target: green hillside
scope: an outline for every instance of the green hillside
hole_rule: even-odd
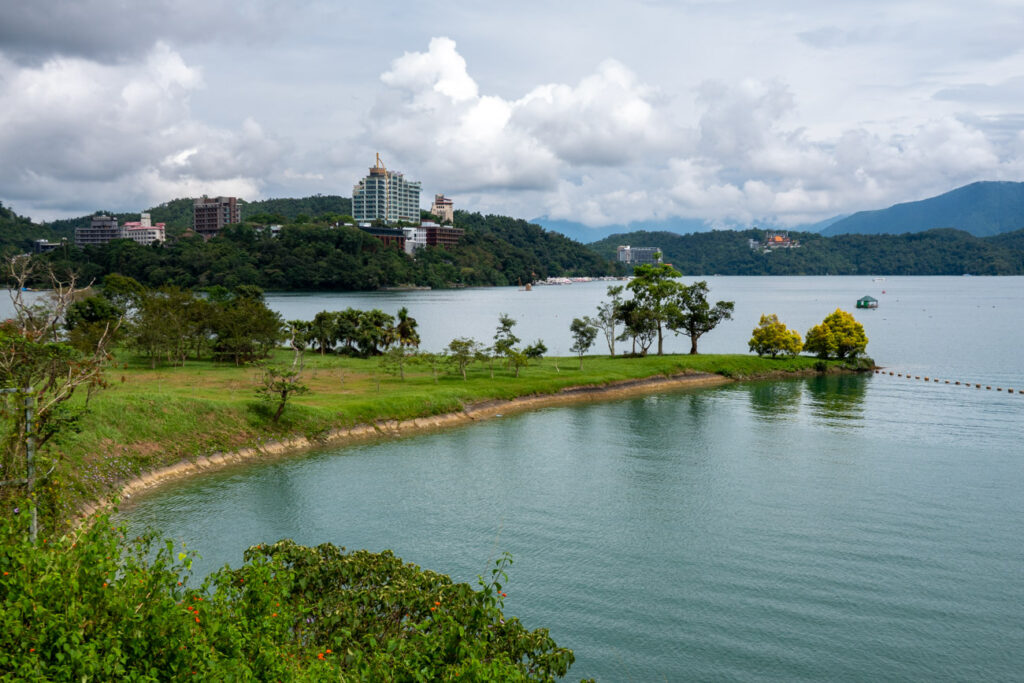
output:
[[[171,284],[183,287],[255,285],[271,290],[367,290],[407,284],[437,288],[465,286],[510,285],[551,276],[602,275],[614,272],[614,265],[579,243],[519,219],[459,211],[454,222],[467,232],[457,247],[449,249],[431,247],[418,251],[414,258],[356,228],[334,225],[337,214],[331,212],[318,219],[301,218],[284,224],[278,236],[273,236],[258,224],[244,220],[241,225],[229,226],[208,243],[199,237],[172,239],[165,245],[142,246],[127,240],[82,248],[72,246],[42,257],[58,267],[74,269],[84,280],[96,280],[115,272],[132,277],[149,286]]]
[[[901,235],[842,235],[827,237],[812,233],[789,233],[802,246],[766,252],[749,248],[749,239],[762,240],[766,233],[760,230],[734,231],[716,231],[686,235],[662,232],[655,233],[637,232],[613,236],[588,245],[606,258],[614,258],[617,245],[660,247],[665,259],[686,275],[826,275],[856,274],[897,275],[1024,274],[1024,230],[981,239],[960,230],[941,229]]]
[[[351,214],[351,198],[333,195],[315,195],[302,198],[281,198],[247,202],[241,201],[241,211],[243,220],[258,216],[269,222],[283,223],[293,221],[303,215],[313,219],[330,214],[345,215]],[[194,198],[177,198],[145,210],[150,213],[153,223],[165,223],[169,236],[178,236],[192,226]],[[121,213],[98,210],[90,214],[78,217],[53,221],[45,225],[55,236],[73,239],[76,227],[88,227],[94,214],[103,213],[116,217],[121,222],[140,220],[140,213]]]
[[[977,182],[928,199],[895,205],[883,210],[858,212],[834,223],[822,231],[822,235],[859,234],[895,234],[919,232],[937,228],[953,228],[981,237],[1024,229],[1024,182]]]
[[[48,227],[34,224],[29,218],[18,215],[0,203],[0,255],[7,257],[17,254],[29,252],[33,241],[37,239],[53,239],[60,236]]]

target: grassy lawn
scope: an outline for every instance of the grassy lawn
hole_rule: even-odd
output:
[[[297,436],[315,437],[331,430],[384,419],[406,419],[453,412],[479,401],[552,393],[567,387],[692,372],[714,373],[736,378],[813,370],[818,360],[810,357],[770,359],[749,355],[673,355],[632,358],[587,356],[580,371],[578,358],[546,358],[522,369],[520,378],[496,361],[492,380],[490,368],[478,363],[469,366],[467,381],[455,372],[440,373],[436,381],[429,366],[407,366],[405,381],[381,371],[377,360],[306,354],[303,380],[311,392],[291,400],[277,425],[268,419],[275,406],[259,399],[255,392],[260,372],[257,367],[188,360],[184,366],[149,368],[148,361],[122,351],[106,375],[109,386],[93,395],[78,432],[65,436],[57,446],[63,455],[61,478],[71,494],[68,505],[103,495],[112,485],[146,470],[219,451],[234,450],[269,439]],[[290,365],[291,352],[279,351],[270,361],[278,365]]]

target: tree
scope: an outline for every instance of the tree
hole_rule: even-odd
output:
[[[623,285],[608,286],[607,293],[612,299],[597,305],[597,315],[593,318],[586,317],[584,318],[591,326],[604,333],[611,357],[615,355],[616,326],[621,320],[621,309],[623,302],[621,295],[624,289]]]
[[[264,369],[260,384],[257,388],[257,394],[261,399],[272,402],[277,401],[276,409],[272,417],[272,422],[277,423],[289,399],[296,395],[307,393],[310,388],[301,382],[301,370],[295,368],[287,369],[276,368],[268,365]]]
[[[387,348],[391,346],[397,339],[394,323],[394,317],[378,309],[360,312],[356,333],[356,342],[361,356],[366,357],[380,355]]]
[[[465,381],[467,379],[466,368],[468,364],[474,361],[478,352],[480,351],[480,343],[473,339],[469,338],[458,338],[451,341],[448,346],[449,356],[452,362],[457,368]]]
[[[481,344],[475,354],[475,359],[476,361],[487,365],[489,372],[490,379],[494,380],[494,364],[496,357],[492,347],[486,347]]]
[[[425,352],[421,351],[411,358],[412,362],[428,366],[430,369],[435,383],[438,383],[438,376],[441,369],[446,360],[447,356],[443,353]]]
[[[493,348],[495,356],[503,356],[511,362],[511,353],[513,349],[521,340],[511,331],[517,322],[505,313],[499,314],[499,323],[494,336],[494,341]]]
[[[94,349],[100,338],[105,335],[111,335],[111,342],[116,341],[115,331],[119,331],[120,323],[124,315],[124,310],[116,306],[102,295],[94,295],[74,302],[68,307],[64,320],[64,326],[68,333],[68,340],[75,348],[87,353]]]
[[[821,324],[814,327],[806,333],[804,349],[809,352],[814,353],[820,358],[854,358],[865,351],[868,341],[862,325],[849,313],[837,308],[834,312],[826,317]]]
[[[641,355],[646,356],[649,348],[658,334],[658,327],[652,311],[643,305],[636,299],[630,299],[622,303],[619,310],[620,318],[624,325],[624,329],[618,339],[623,341],[627,339],[632,339],[632,352],[635,356],[638,343],[641,349]]]
[[[139,298],[130,325],[130,345],[149,358],[151,368],[155,368],[158,359],[184,363],[193,333],[192,326],[208,322],[192,319],[190,307],[196,296],[189,290],[182,290],[176,287],[164,287],[154,291],[148,291]]]
[[[520,376],[520,372],[523,367],[527,367],[529,363],[529,358],[524,351],[517,349],[511,349],[508,354],[508,359],[509,363],[514,370],[516,379]]]
[[[570,325],[570,331],[573,337],[575,343],[569,349],[579,355],[579,369],[582,370],[582,362],[584,354],[588,351],[595,342],[598,330],[589,320],[589,318],[575,318]]]
[[[337,341],[337,323],[336,319],[338,314],[326,311],[321,311],[316,314],[310,323],[309,332],[311,341],[316,344],[321,355],[324,355],[328,349],[332,349]]]
[[[398,310],[397,315],[398,322],[395,328],[395,330],[399,344],[404,347],[417,348],[420,343],[420,338],[417,331],[417,321],[408,314],[408,309],[404,306]]]
[[[758,326],[753,330],[752,337],[749,342],[749,350],[756,352],[759,356],[770,355],[773,359],[780,353],[785,353],[792,356],[799,354],[803,346],[799,333],[790,330],[778,320],[776,314],[761,316]]]
[[[658,355],[663,355],[663,327],[676,312],[677,298],[683,287],[675,278],[681,277],[681,273],[668,264],[650,265],[644,264],[634,268],[634,277],[627,286],[633,293],[633,300],[639,306],[646,309],[646,315],[655,325],[658,342]]]
[[[260,292],[258,297],[253,295],[258,288],[245,288],[239,287],[231,300],[217,306],[213,327],[215,336],[214,347],[215,358],[232,360],[236,365],[265,357],[281,341],[283,322],[278,314],[267,307]]]
[[[674,305],[667,326],[675,333],[681,333],[691,339],[691,355],[697,355],[697,343],[699,338],[716,327],[721,321],[731,319],[735,302],[718,301],[712,308],[707,300],[708,288],[706,281],[698,281],[691,285],[682,287],[674,298]]]
[[[535,343],[524,348],[523,351],[527,358],[533,360],[540,360],[548,350],[542,340],[538,339]]]
[[[124,310],[134,307],[146,291],[145,287],[133,278],[124,276],[117,273],[111,273],[103,279],[101,288],[104,296],[116,306]]]
[[[72,407],[70,401],[78,388],[104,386],[102,371],[108,357],[108,344],[120,321],[107,322],[102,332],[93,337],[94,345],[86,351],[66,343],[63,333],[63,322],[77,292],[75,275],[63,281],[49,268],[39,270],[39,265],[24,257],[16,257],[7,263],[8,275],[13,286],[10,293],[14,316],[0,324],[0,423],[0,491],[0,497],[18,496],[14,486],[24,486],[31,503],[32,535],[36,533],[37,505],[56,505],[55,501],[40,500],[36,485],[47,478],[56,466],[56,456],[43,450],[52,439],[74,427],[87,406],[79,404]],[[46,278],[50,291],[44,303],[29,302],[24,294],[27,283],[36,278]]]
[[[405,380],[404,370],[406,365],[413,361],[415,357],[415,351],[409,347],[397,345],[384,352],[379,358],[378,365],[385,372],[392,375],[398,375],[401,380]]]

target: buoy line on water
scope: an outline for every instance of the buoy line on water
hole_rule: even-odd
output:
[[[968,381],[964,382],[959,381],[943,380],[927,376],[913,375],[906,373],[887,371],[883,369],[877,368],[874,371],[875,374],[892,376],[915,380],[921,380],[932,383],[942,383],[953,386],[958,386],[973,387],[977,389],[981,389],[992,390],[993,386]],[[1020,395],[1024,396],[1024,391],[1017,391],[1013,388],[1008,388],[1004,390],[1010,394],[1016,393]],[[996,391],[1001,392],[1005,389],[1001,387],[995,387]]]

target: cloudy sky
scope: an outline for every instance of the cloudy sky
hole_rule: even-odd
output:
[[[223,193],[253,199],[322,193],[347,195],[379,151],[387,165],[423,183],[425,203],[437,191],[455,198],[457,208],[580,221],[595,226],[684,216],[725,226],[769,221],[796,224],[930,196],[976,180],[1024,180],[1024,1],[848,0],[843,2],[738,0],[503,2],[378,2],[191,0],[0,0],[0,202],[37,220],[84,214],[97,209],[136,211],[176,197]]]

